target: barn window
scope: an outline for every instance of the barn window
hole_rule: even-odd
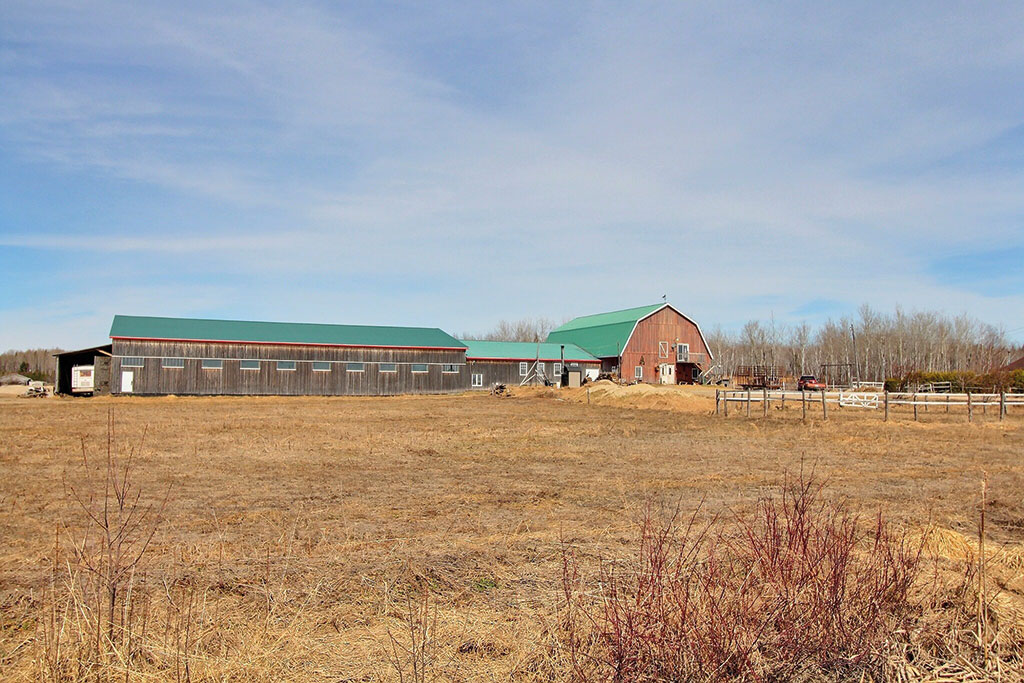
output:
[[[659,344],[659,358],[669,358],[669,343],[666,341],[660,341]]]
[[[556,377],[560,377],[562,374],[562,365],[559,361],[553,364],[553,375]]]
[[[537,362],[536,369],[537,374],[542,376],[545,372],[545,364],[542,362]]]
[[[526,376],[528,373],[528,362],[520,362],[519,367],[519,372],[520,376]]]
[[[240,360],[240,370],[253,370],[257,371],[260,370],[260,360],[246,359],[248,360]]]
[[[640,365],[635,366],[634,377],[637,379],[643,379],[643,367],[644,366]]]
[[[397,372],[397,365],[394,363],[379,363],[379,372],[386,373],[392,373]]]
[[[472,376],[472,387],[483,387],[483,373],[473,373]]]
[[[677,352],[677,362],[688,362],[689,358],[689,348],[688,344],[678,344],[676,348]]]
[[[223,361],[220,359],[203,359],[201,362],[202,369],[218,370],[222,369],[223,365]]]
[[[411,365],[411,373],[428,373],[428,364],[419,364],[415,363]]]
[[[277,361],[277,370],[282,371],[292,371],[296,370],[296,361]]]
[[[331,363],[323,361],[313,361],[312,364],[312,370],[315,372],[329,372],[331,369]]]
[[[349,372],[364,372],[364,363],[358,362],[350,362],[346,364],[346,370]]]
[[[124,357],[121,362],[121,367],[144,367],[144,359],[140,357]]]
[[[442,364],[442,372],[450,374],[459,372],[459,367],[455,364]]]
[[[184,368],[184,358],[162,358],[162,368],[168,368],[177,369]]]

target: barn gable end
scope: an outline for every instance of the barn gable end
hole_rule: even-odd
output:
[[[708,368],[713,357],[698,324],[669,304],[662,303],[577,318],[554,330],[548,336],[548,342],[572,342],[602,359],[602,370],[606,372],[619,372],[623,379],[655,383],[686,383],[694,381],[699,374]]]

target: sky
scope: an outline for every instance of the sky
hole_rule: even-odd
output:
[[[440,327],[452,333],[489,330],[498,320],[542,315],[553,320],[667,300],[708,328],[736,329],[750,318],[813,323],[856,311],[860,305],[971,314],[1024,340],[1024,4],[1018,2],[793,3],[725,2],[304,3],[72,2],[4,0],[0,5],[0,349],[39,346],[77,347],[105,343],[113,314],[124,314]]]

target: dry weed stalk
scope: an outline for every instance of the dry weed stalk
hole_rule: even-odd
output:
[[[41,621],[40,677],[50,681],[128,679],[135,661],[146,656],[141,645],[148,639],[153,601],[145,581],[144,558],[163,516],[170,490],[160,503],[144,502],[141,489],[135,485],[133,465],[145,442],[145,432],[123,459],[116,456],[113,407],[108,410],[105,460],[90,467],[83,439],[81,483],[75,484],[64,478],[66,500],[84,517],[84,524],[78,525],[62,514],[55,533],[51,574],[48,589],[49,607],[47,618]],[[177,679],[187,680],[187,671]]]
[[[405,612],[402,616],[402,629],[398,631],[388,628],[388,644],[384,649],[387,660],[400,683],[426,683],[438,679],[437,663],[439,654],[436,635],[438,620],[437,605],[431,598],[429,585],[424,583],[416,595],[410,591],[406,596]]]

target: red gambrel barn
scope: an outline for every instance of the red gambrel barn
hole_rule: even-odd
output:
[[[547,337],[548,342],[573,343],[602,360],[602,372],[618,374],[625,380],[649,383],[682,384],[698,382],[701,374],[709,368],[713,357],[699,326],[695,322],[666,302],[646,306],[576,318],[554,330]]]

